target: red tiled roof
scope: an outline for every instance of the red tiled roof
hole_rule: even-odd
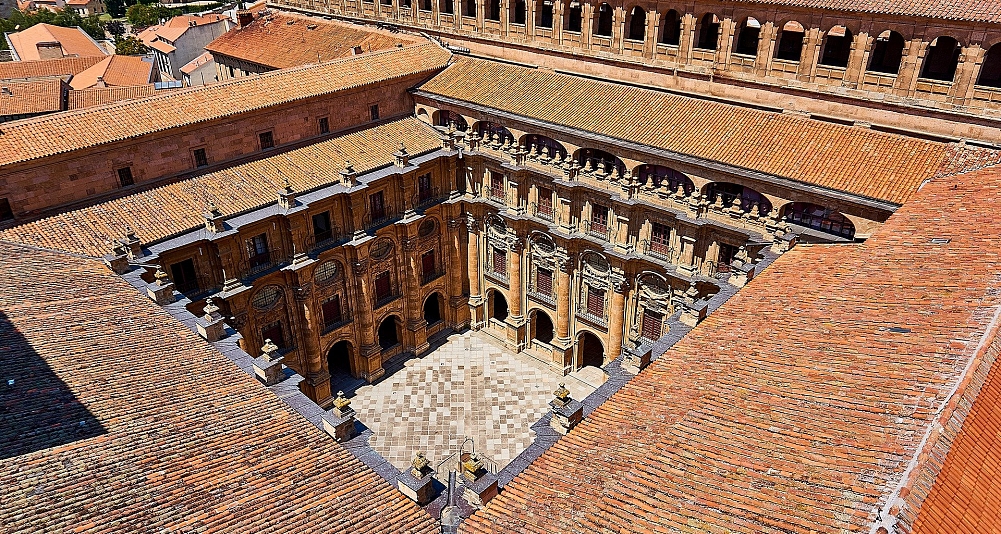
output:
[[[93,56],[103,57],[108,54],[98,46],[91,37],[78,27],[69,28],[56,26],[45,23],[41,23],[16,33],[6,35],[21,61],[40,60],[36,44],[47,42],[59,42],[64,56],[95,57]]]
[[[112,55],[93,66],[73,77],[70,83],[71,87],[75,90],[87,89],[97,86],[99,76],[108,87],[120,86],[135,86],[150,83],[153,71],[153,62],[144,61],[141,57],[118,55]]]
[[[152,83],[143,85],[99,88],[93,88],[81,90],[70,90],[68,96],[68,109],[78,109],[108,104],[120,101],[140,98],[155,95],[158,91]]]
[[[1001,22],[1001,0],[921,0],[917,1],[907,0],[743,0],[738,3],[762,4],[776,6],[787,6],[810,9],[829,9],[839,11],[890,14],[888,15],[923,17],[939,19],[959,20],[996,23]]]
[[[32,78],[63,75],[75,75],[98,63],[104,58],[96,56],[90,57],[75,57],[45,60],[0,62],[0,79]]]
[[[473,58],[459,57],[446,69],[418,88],[422,91],[585,131],[761,172],[806,183],[901,205],[924,180],[934,175],[947,159],[948,145],[784,114],[764,111],[580,77]]]
[[[452,55],[436,44],[426,43],[406,48],[381,51],[322,64],[284,70],[112,105],[65,112],[51,116],[3,124],[0,139],[0,166],[112,142],[167,129],[230,116],[254,110],[347,90],[365,85],[438,70],[446,65]],[[166,108],[186,111],[182,113],[163,113]]]
[[[61,77],[49,77],[49,78],[21,81],[0,81],[0,116],[24,115],[60,111],[62,107],[63,87],[64,82]]]
[[[927,461],[919,449],[924,435],[935,431],[941,409],[955,405],[954,388],[997,326],[1001,274],[1001,224],[994,210],[1001,187],[1001,166],[933,181],[921,190],[862,245],[798,247],[780,258],[549,449],[461,527],[466,533],[639,532],[823,533],[868,532],[913,459]],[[984,532],[996,518],[975,499],[965,517],[970,532]],[[997,429],[997,419],[989,425],[977,424],[972,429]],[[997,488],[994,482],[975,491]]]
[[[0,428],[0,522],[5,532],[301,532],[432,533],[438,531],[429,515],[214,348],[97,261],[0,242],[0,279],[18,291],[0,291],[0,345],[3,349],[3,384],[0,395],[4,423]]]
[[[416,43],[416,39],[390,33],[382,30],[366,29],[340,22],[331,22],[283,14],[271,14],[255,20],[244,28],[235,28],[211,42],[205,48],[217,57],[226,56],[277,69],[332,60],[353,55],[354,46],[360,46],[364,53]]]
[[[180,15],[172,18],[162,25],[150,26],[139,33],[137,37],[150,47],[158,35],[161,36],[171,42],[175,41],[188,30],[192,21],[198,26],[223,22],[227,21],[227,17],[217,14],[201,15],[203,16],[189,15]]]
[[[205,52],[181,67],[181,72],[185,74],[189,74],[206,63],[213,61],[212,53]]]

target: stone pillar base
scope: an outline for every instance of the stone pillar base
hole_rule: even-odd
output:
[[[577,425],[581,422],[583,415],[583,406],[579,401],[572,400],[564,406],[560,406],[556,401],[551,401],[550,405],[552,409],[552,416],[550,420],[550,424],[551,428],[560,434],[565,435]]]
[[[637,374],[650,363],[652,354],[650,349],[638,349],[627,349],[623,351],[623,356],[622,369],[632,374]]]
[[[210,321],[203,319],[196,319],[196,327],[199,334],[205,339],[210,342],[215,342],[222,338],[224,333],[225,325],[223,320],[221,318]]]
[[[331,413],[325,414],[322,418],[323,429],[338,442],[343,442],[355,437],[358,433],[355,423],[355,419],[353,411],[342,416]]]
[[[253,363],[255,374],[262,383],[267,386],[271,386],[281,382],[285,378],[283,370],[283,365],[284,357],[270,359],[264,356],[255,359]]]
[[[422,506],[428,504],[436,498],[438,494],[434,485],[434,471],[431,471],[420,478],[415,478],[408,469],[398,476],[397,483],[399,490],[405,495],[413,500],[418,504]]]
[[[168,283],[164,285],[155,282],[147,285],[147,294],[149,298],[161,306],[173,303],[175,300],[173,293],[174,287],[174,283]]]
[[[473,482],[462,476],[457,477],[461,482],[464,487],[463,496],[467,502],[474,506],[479,507],[485,506],[492,498],[498,495],[499,491],[499,485],[497,476],[493,474],[487,473]]]

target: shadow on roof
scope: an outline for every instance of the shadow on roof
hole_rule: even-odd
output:
[[[4,313],[0,312],[0,407],[0,460],[26,454],[40,450],[102,435],[107,431],[17,330]]]

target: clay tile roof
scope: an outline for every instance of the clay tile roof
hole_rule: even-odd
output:
[[[98,83],[98,78],[101,77],[107,86],[134,86],[150,83],[153,72],[153,64],[139,57],[119,55],[112,55],[93,66],[73,77],[70,84],[73,89],[80,90],[95,87]]]
[[[381,51],[322,64],[280,71],[102,107],[69,111],[51,116],[7,123],[0,127],[0,166],[117,141],[171,128],[229,116],[253,110],[346,90],[368,84],[390,80],[409,75],[439,70],[447,64],[452,54],[433,43],[425,43],[406,48]],[[185,113],[163,113],[168,109],[184,109]],[[59,137],[60,143],[51,142]]]
[[[874,199],[901,204],[943,163],[948,151],[944,144],[851,127],[785,114],[764,111],[602,81],[459,56],[453,64],[421,86],[420,91],[628,141]]]
[[[235,28],[211,42],[205,48],[217,56],[226,56],[277,69],[313,63],[351,56],[355,46],[360,46],[364,53],[415,43],[414,38],[390,33],[384,30],[366,29],[344,23],[327,21],[282,14],[271,14],[255,20],[244,28]]]
[[[741,0],[740,3],[761,4],[776,6],[788,6],[811,9],[828,9],[840,11],[887,14],[901,16],[908,16],[996,23],[1001,22],[1001,0],[922,0],[918,1],[904,0]]]
[[[107,254],[109,240],[120,233],[124,224],[129,223],[145,242],[153,242],[197,227],[204,223],[201,215],[210,199],[225,214],[241,213],[276,201],[278,192],[287,177],[294,190],[307,191],[328,184],[337,179],[345,161],[349,161],[360,174],[390,164],[401,140],[405,140],[408,151],[417,154],[441,147],[440,137],[432,128],[416,118],[407,118],[345,135],[226,169],[199,176],[100,204],[0,231],[0,239],[96,256]]]
[[[145,84],[145,85],[93,88],[81,90],[71,90],[68,94],[68,109],[77,109],[113,103],[119,101],[147,97],[157,94],[157,90],[153,84]]]
[[[50,77],[48,78],[20,81],[0,81],[0,116],[22,115],[53,112],[62,110],[63,82],[62,77]]]
[[[969,377],[968,365],[979,360],[992,364],[1001,340],[993,340],[1001,297],[1001,221],[996,216],[1001,167],[930,181],[862,245],[800,246],[785,254],[540,456],[483,509],[462,524],[465,533],[642,532],[820,533],[869,532],[883,507],[896,505],[895,495],[912,461],[929,461],[921,446],[925,435],[944,444],[935,424],[962,405],[955,388]],[[977,508],[999,484],[990,472],[980,472],[983,485],[964,478],[964,494],[981,493],[953,523],[968,521],[966,528],[931,529],[935,532],[988,532],[997,519],[991,508]],[[967,464],[969,477],[998,454],[996,443],[972,447],[977,438],[997,442],[997,384],[992,384],[983,403],[992,423],[972,424],[967,449],[978,457]]]
[[[81,29],[77,27],[70,28],[41,23],[19,32],[6,35],[21,61],[36,60],[40,59],[36,45],[40,43],[51,42],[59,42],[64,56],[94,57],[95,56],[103,57],[108,54],[99,47],[93,39]]]
[[[0,523],[9,532],[99,532],[118,531],[235,532],[314,532],[432,533],[438,530],[429,515],[216,349],[97,261],[0,242],[0,279],[18,291],[0,291],[0,345],[3,349],[3,384],[0,394],[4,423],[0,428]]]
[[[104,58],[96,56],[90,57],[75,57],[44,60],[0,62],[0,80],[4,79],[31,78],[59,75],[76,75],[99,62]]]
[[[152,48],[157,50],[165,54],[168,54],[175,51],[176,47],[173,46],[164,41],[160,40],[154,40],[147,45]]]
[[[205,52],[181,67],[181,72],[185,74],[189,74],[201,66],[209,62],[213,61],[213,57],[210,52]]]

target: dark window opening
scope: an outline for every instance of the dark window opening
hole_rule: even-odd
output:
[[[320,134],[326,134],[330,132],[329,123],[329,119],[326,117],[321,117],[318,121],[319,130]]]
[[[587,286],[587,290],[586,309],[588,314],[598,318],[603,318],[604,314],[605,294],[605,290]]]
[[[504,178],[502,174],[492,171],[490,173],[490,189],[489,193],[492,198],[499,199],[505,199],[504,188]]]
[[[389,271],[385,271],[376,275],[375,280],[376,300],[380,302],[392,296],[391,280]]]
[[[674,10],[669,10],[665,15],[662,29],[660,35],[659,42],[666,45],[677,46],[680,44],[681,27],[681,21],[678,12]]]
[[[370,209],[372,220],[374,223],[386,218],[386,212],[383,193],[384,192],[380,191],[370,195],[369,199],[370,203]]]
[[[316,243],[320,243],[328,240],[332,238],[332,227],[329,212],[323,212],[312,216],[313,233]]]
[[[536,292],[544,295],[551,296],[553,293],[553,273],[551,270],[543,268],[538,268],[536,272]]]
[[[800,61],[803,49],[804,33],[801,25],[795,22],[789,22],[782,28],[775,57],[780,60],[795,61]]]
[[[499,21],[500,19],[500,0],[488,0],[489,4],[489,8],[488,13],[486,18],[490,20]]]
[[[557,141],[548,137],[539,135],[531,134],[526,137],[525,146],[530,153],[537,153],[541,156],[552,158],[565,159],[567,152],[563,145]]]
[[[642,165],[638,170],[638,179],[640,184],[645,185],[649,184],[656,188],[667,186],[668,190],[676,194],[680,187],[686,196],[690,195],[694,192],[695,186],[691,179],[684,174],[671,168],[658,165]]]
[[[581,366],[588,366],[601,367],[604,363],[605,356],[603,347],[600,340],[594,335],[589,332],[583,332],[579,338],[578,347],[579,362]]]
[[[437,115],[437,126],[446,127],[454,127],[456,130],[464,132],[468,130],[468,124],[460,114],[451,112],[447,110],[440,110]]]
[[[493,291],[491,294],[491,317],[498,320],[503,321],[508,317],[508,307],[505,297],[498,291]]]
[[[352,374],[351,367],[351,345],[346,341],[339,341],[329,350],[327,358],[328,364],[328,371],[332,374],[348,375]]]
[[[641,41],[645,39],[646,21],[646,12],[638,6],[637,6],[632,9],[629,18],[628,35],[627,39]]]
[[[851,31],[842,26],[837,26],[829,30],[825,38],[824,49],[820,63],[823,65],[839,67],[847,67],[848,61],[852,46],[853,38]]]
[[[929,47],[925,57],[921,76],[922,78],[949,82],[953,81],[961,50],[959,43],[953,37],[941,36],[934,40]]]
[[[262,340],[266,343],[269,340],[281,350],[286,348],[283,329],[281,321],[279,321],[263,327],[261,331]]]
[[[572,3],[568,11],[567,31],[579,33],[582,31],[582,8],[580,4],[574,5]]]
[[[670,243],[671,235],[671,229],[669,226],[657,223],[653,223],[651,237],[650,250],[661,255],[669,255],[671,247]]]
[[[502,275],[506,275],[507,271],[507,260],[506,251],[496,248],[493,248],[492,268],[494,273]]]
[[[735,184],[720,182],[709,184],[707,191],[707,200],[712,204],[716,203],[719,198],[724,208],[729,208],[734,204],[735,200],[739,199],[739,207],[744,211],[750,211],[753,205],[757,205],[758,209],[758,215],[765,215],[771,211],[772,207],[770,201],[765,197],[752,189]]]
[[[420,9],[424,11],[431,11],[432,9],[432,0],[420,0]]]
[[[552,190],[545,188],[539,188],[538,193],[537,214],[541,215],[551,220],[554,214],[552,194],[553,194]]]
[[[453,0],[442,0],[440,4],[440,9],[443,14],[453,14],[454,10],[453,4]]]
[[[442,320],[441,309],[439,299],[440,298],[438,293],[434,293],[426,299],[423,308],[423,317],[428,325],[433,325]]]
[[[380,117],[378,104],[372,104],[374,105],[370,105],[370,117],[372,121],[377,121]]]
[[[435,252],[433,249],[424,253],[421,258],[422,272],[422,279],[423,283],[427,283],[434,279],[437,274],[436,269]]]
[[[395,316],[389,316],[381,323],[378,332],[379,341],[380,347],[384,350],[391,348],[399,344],[398,329]]]
[[[592,207],[590,222],[590,226],[592,233],[604,235],[607,234],[608,228],[609,208],[602,205],[595,204]]]
[[[343,315],[339,295],[335,295],[322,303],[321,308],[324,324],[327,327],[335,325],[343,321]]]
[[[477,5],[476,0],[466,0],[465,5],[465,16],[470,17],[476,17],[476,13]]]
[[[739,249],[738,247],[724,243],[719,243],[718,263],[720,267],[718,270],[723,271],[723,267],[727,267],[731,265],[735,256]]]
[[[193,150],[193,155],[195,162],[195,167],[200,167],[207,166],[208,164],[206,152],[206,149],[202,148]]]
[[[734,51],[736,54],[749,55],[756,55],[759,41],[760,29],[760,22],[752,17],[748,17],[738,31],[736,46]]]
[[[648,340],[654,341],[658,340],[661,336],[663,319],[663,315],[649,310],[644,310],[642,316],[642,323],[641,336]]]
[[[120,186],[123,187],[134,185],[134,181],[132,172],[130,167],[118,168],[117,173],[118,177]]]
[[[0,198],[0,221],[12,220],[14,216],[11,206],[7,198]]]
[[[626,168],[624,163],[617,157],[609,153],[596,149],[581,149],[579,152],[578,164],[584,169],[595,172],[603,172],[620,176],[624,174]]]
[[[1001,87],[1001,45],[995,45],[990,48],[985,56],[977,83],[978,85],[997,88]]]
[[[267,132],[263,132],[259,134],[259,138],[260,146],[262,150],[273,148],[275,145],[274,141],[273,132],[269,131]]]
[[[513,17],[512,24],[524,25],[526,18],[526,6],[524,0],[516,0],[513,5]]]
[[[183,293],[194,292],[199,289],[195,268],[192,260],[190,258],[171,265],[171,273],[173,282],[178,291]]]
[[[418,189],[418,199],[420,203],[430,200],[434,197],[434,194],[431,182],[431,174],[427,173],[419,176],[417,181]]]
[[[496,140],[503,143],[514,142],[514,137],[508,129],[489,121],[480,121],[476,123],[476,131],[484,141],[492,141]]]
[[[539,21],[538,23],[539,27],[550,29],[553,27],[553,4],[551,0],[542,0],[539,15]]]
[[[718,45],[720,22],[717,16],[712,13],[707,13],[701,20],[699,27],[698,40],[696,48],[707,50],[716,50]]]
[[[535,325],[533,338],[538,341],[545,343],[551,343],[553,339],[554,335],[553,323],[547,314],[540,311],[535,313]]]
[[[878,36],[875,41],[871,52],[869,65],[867,70],[874,72],[897,75],[903,54],[903,49],[905,44],[902,36],[898,33],[887,30]]]
[[[251,267],[256,267],[268,264],[270,261],[270,253],[266,234],[260,234],[253,237],[247,241],[249,257],[249,262]]]
[[[598,9],[598,18],[594,33],[597,36],[610,37],[612,33],[613,17],[613,11],[610,5],[606,3],[602,3]]]

